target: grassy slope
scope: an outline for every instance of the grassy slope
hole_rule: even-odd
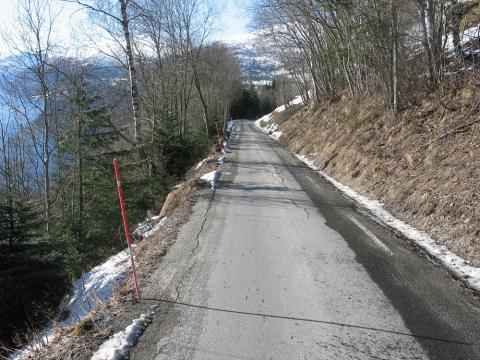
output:
[[[278,130],[283,132],[280,142],[295,152],[306,155],[333,177],[364,195],[382,201],[387,209],[399,218],[428,233],[438,242],[446,245],[455,252],[480,267],[480,75],[473,75],[468,84],[456,85],[440,94],[433,94],[423,100],[421,104],[411,107],[395,118],[392,113],[371,99],[343,99],[333,104],[325,104],[313,109],[298,109],[287,119],[278,119],[282,123]]]

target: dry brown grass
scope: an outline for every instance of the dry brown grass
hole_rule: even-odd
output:
[[[308,156],[330,175],[366,196],[378,199],[397,217],[428,233],[438,242],[446,245],[453,251],[480,266],[480,114],[480,75],[472,75],[468,83],[462,85],[456,84],[444,90],[442,94],[433,94],[424,99],[420,105],[408,109],[395,118],[391,112],[371,99],[342,99],[336,103],[303,111],[298,111],[279,127],[279,131],[283,131],[280,141],[294,151]]]
[[[473,27],[479,24],[480,22],[480,1],[476,0],[477,1],[470,1],[466,2],[463,4],[464,8],[470,8],[470,10],[467,15],[464,16],[460,25],[460,30],[462,31],[467,28]]]

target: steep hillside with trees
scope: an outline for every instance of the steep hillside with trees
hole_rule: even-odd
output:
[[[218,9],[193,0],[177,1],[144,0],[140,1],[74,1],[89,15],[91,31],[101,35],[92,39],[99,54],[93,58],[69,55],[56,39],[61,2],[53,0],[19,0],[15,27],[3,34],[12,54],[2,62],[0,84],[1,121],[0,126],[0,324],[0,342],[7,347],[19,347],[24,341],[27,330],[33,330],[49,318],[71,284],[83,272],[124,247],[112,163],[113,158],[119,159],[130,222],[135,223],[144,218],[148,210],[158,210],[171,188],[196,161],[212,149],[217,134],[216,123],[221,130],[230,115],[230,105],[241,76],[237,60],[228,47],[208,40]]]
[[[329,175],[370,197],[379,200],[398,217],[429,233],[438,241],[478,266],[480,262],[478,195],[479,157],[479,127],[480,99],[478,70],[480,49],[480,3],[476,1],[445,1],[418,0],[357,2],[341,1],[290,1],[262,0],[256,9],[256,24],[262,30],[264,46],[287,70],[306,106],[293,107],[282,113],[275,113],[270,122],[278,124],[279,141],[297,153],[307,156]]]
[[[418,98],[441,87],[444,81],[454,73],[470,70],[478,66],[478,26],[479,22],[478,1],[454,1],[416,0],[389,1],[379,0],[364,2],[319,0],[315,1],[291,1],[261,0],[255,5],[256,23],[263,40],[263,46],[279,63],[296,83],[299,94],[303,94],[306,102],[311,98],[317,102],[338,100],[343,95],[354,97],[373,95],[380,99],[396,113],[418,102]]]
[[[287,112],[274,115],[271,121],[280,124],[276,131],[281,132],[280,143],[298,154],[305,156],[328,175],[371,199],[377,199],[398,218],[429,234],[434,239],[476,266],[480,266],[480,214],[478,205],[480,188],[476,180],[480,175],[480,137],[479,100],[480,82],[477,74],[464,85],[457,83],[453,87],[431,95],[418,104],[402,112],[396,117],[374,98],[368,97],[353,99],[346,97],[334,103],[330,103],[313,108],[293,106]],[[448,108],[441,104],[451,104]]]

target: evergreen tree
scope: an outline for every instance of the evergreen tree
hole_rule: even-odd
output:
[[[259,97],[253,85],[248,88],[243,88],[241,94],[232,100],[230,108],[231,116],[234,118],[245,118],[250,119],[259,116],[261,113],[261,106]]]
[[[66,189],[61,214],[55,224],[56,232],[62,233],[67,253],[70,274],[74,277],[88,265],[96,262],[110,253],[112,249],[120,249],[120,241],[115,242],[115,234],[120,223],[115,205],[116,188],[112,176],[112,159],[119,154],[111,149],[113,142],[117,140],[116,132],[112,127],[107,110],[102,104],[101,98],[92,94],[86,83],[80,83],[75,88],[72,96],[68,97],[68,108],[67,117],[69,125],[62,151],[64,156],[59,160],[70,175],[68,182],[70,186]]]
[[[55,241],[41,236],[44,229],[40,213],[41,207],[31,201],[24,200],[16,191],[9,189],[2,194],[3,200],[0,204],[0,324],[0,338],[9,338],[13,337],[16,331],[26,326],[17,319],[29,319],[28,325],[32,326],[38,321],[44,320],[48,308],[57,305],[66,287],[67,283],[63,269],[64,265],[60,249]]]
[[[12,248],[16,245],[24,244],[36,236],[38,236],[38,230],[40,223],[38,219],[39,214],[35,209],[32,202],[22,200],[12,189],[8,189],[1,194],[1,198],[5,200],[0,205],[0,244],[6,245],[10,248]]]

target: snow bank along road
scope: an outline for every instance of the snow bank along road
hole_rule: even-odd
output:
[[[144,301],[139,306],[149,307],[156,305],[154,319],[132,351],[131,359],[480,359],[480,309],[478,301],[445,271],[414,249],[411,243],[371,220],[327,182],[267,136],[255,130],[252,123],[245,121],[237,124],[232,140],[229,157],[223,166],[220,183],[216,190],[204,189],[189,222],[182,227],[176,241],[143,287]]]

